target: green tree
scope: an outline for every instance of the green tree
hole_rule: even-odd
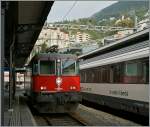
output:
[[[127,27],[134,27],[134,23],[133,20],[127,18],[122,20],[121,20],[116,23],[116,26]]]
[[[57,53],[59,49],[58,50],[58,45],[54,45],[46,49],[47,54],[48,52],[53,53]]]
[[[48,47],[45,41],[41,46],[41,52],[44,52],[42,53],[46,52],[46,50]]]

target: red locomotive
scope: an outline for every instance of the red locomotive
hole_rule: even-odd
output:
[[[26,79],[26,84],[25,89],[26,87],[26,92],[31,101],[33,106],[40,112],[47,113],[61,113],[74,111],[78,105],[78,104],[81,100],[80,89],[80,83],[79,68],[77,56],[69,54],[48,53],[46,54],[42,53],[44,54],[39,54],[33,57],[33,58],[30,63],[30,68],[32,68],[27,70],[25,81]]]

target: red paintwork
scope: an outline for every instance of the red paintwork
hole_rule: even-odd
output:
[[[55,88],[57,88],[56,80],[57,76],[53,75],[55,76],[36,75],[37,76],[32,76],[32,82],[33,80],[32,85],[33,85],[32,88],[34,92],[38,92],[43,91],[39,88],[42,86],[46,86],[46,90],[42,90],[45,91],[57,92],[59,91]],[[62,87],[62,90],[58,92],[64,92],[75,91],[80,91],[80,77],[78,76],[60,76],[62,79],[62,83],[60,87],[61,89]],[[70,90],[70,86],[76,86],[76,90]]]
[[[124,76],[123,78],[123,82],[126,83],[144,83],[144,81],[141,76]]]

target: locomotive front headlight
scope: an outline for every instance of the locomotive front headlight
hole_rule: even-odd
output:
[[[58,77],[57,79],[56,77],[56,83],[58,86],[62,84],[62,78]]]
[[[70,87],[71,91],[73,88],[71,85]]]
[[[40,88],[42,91],[44,89],[42,85]]]
[[[71,87],[75,90],[76,88],[76,86]]]
[[[70,90],[75,90],[76,88],[76,86],[70,86]]]

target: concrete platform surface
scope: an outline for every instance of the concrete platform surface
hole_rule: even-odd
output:
[[[4,126],[37,126],[35,121],[31,113],[29,108],[26,103],[25,98],[24,96],[23,98],[23,94],[16,94],[15,100],[13,101],[13,105],[11,109],[8,108],[8,96],[6,92],[4,102],[5,102],[4,113]]]

